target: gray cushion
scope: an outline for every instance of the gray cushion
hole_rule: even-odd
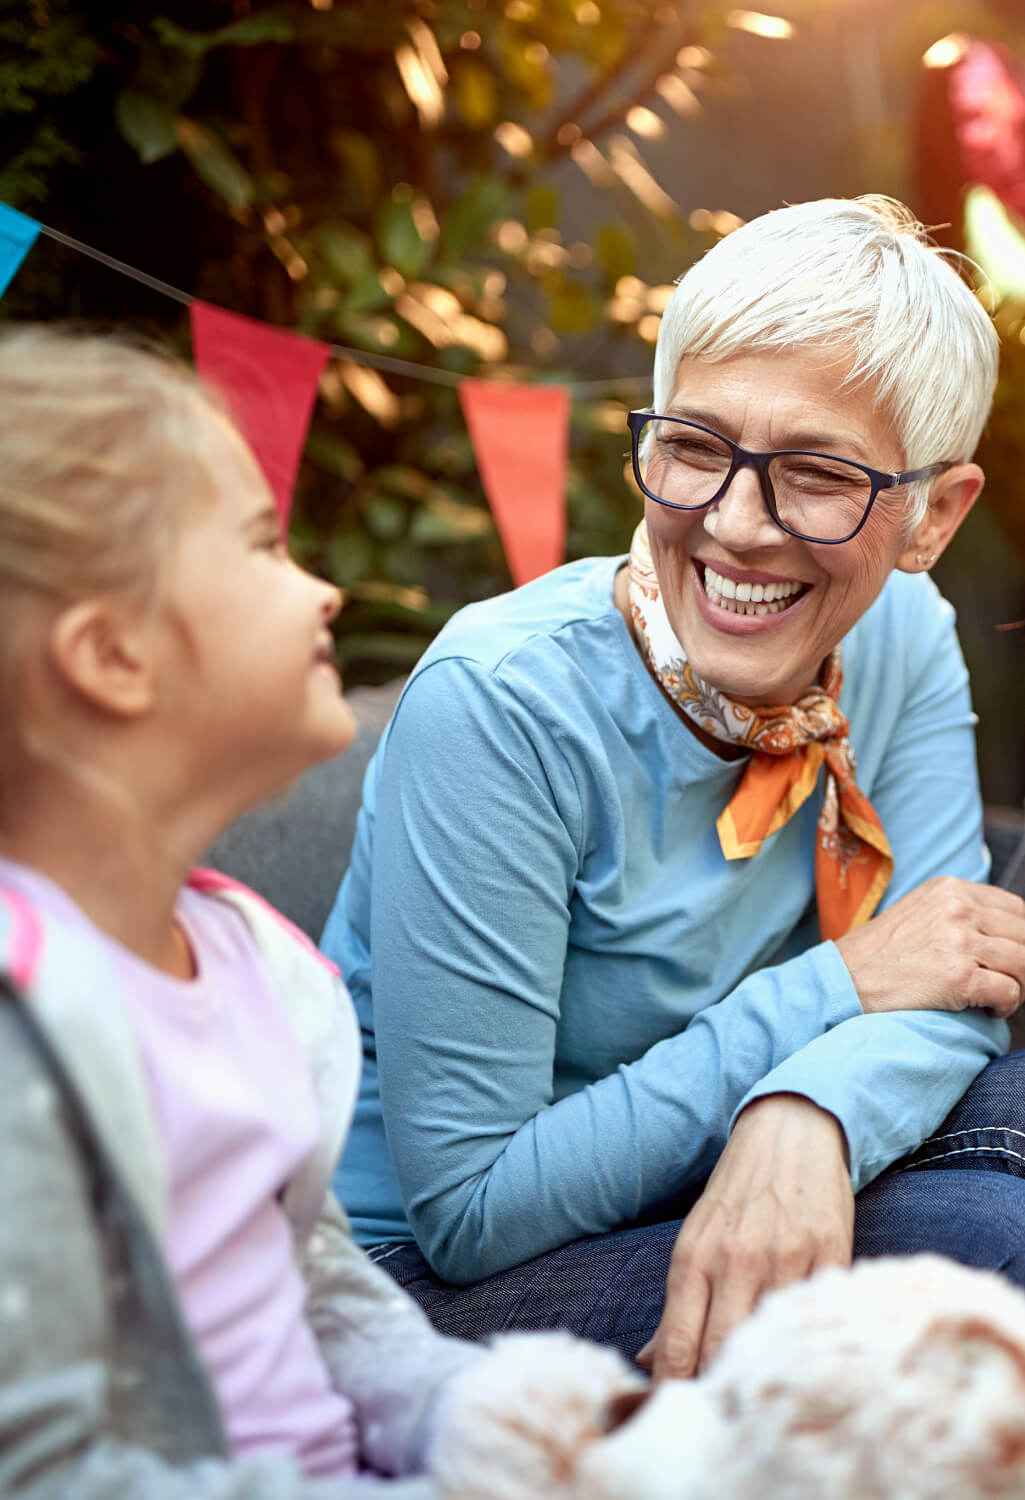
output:
[[[204,861],[255,889],[317,942],[349,860],[361,800],[363,776],[405,681],[399,679],[378,688],[355,689],[349,696],[361,730],[350,750],[309,770],[280,796],[244,815],[226,830],[208,852]]]

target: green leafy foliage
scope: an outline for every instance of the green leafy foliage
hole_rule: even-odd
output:
[[[255,192],[253,179],[227,145],[213,129],[181,114],[173,124],[178,142],[201,180],[225,201],[228,207],[240,212],[252,203]]]
[[[392,200],[383,203],[375,217],[375,237],[382,263],[395,268],[405,278],[414,279],[424,271],[432,256],[432,245],[420,233],[416,224],[411,202]]]
[[[99,46],[83,18],[73,14],[69,2],[58,0],[48,7],[46,26],[37,25],[31,9],[21,0],[0,0],[0,138],[4,143],[4,158],[0,166],[0,201],[25,209],[46,199],[53,170],[81,159],[73,134],[61,126],[56,113],[61,101],[90,81],[98,62]]]
[[[510,578],[450,376],[611,382],[605,390],[574,402],[567,498],[568,557],[622,550],[640,509],[627,469],[626,409],[647,401],[654,327],[668,287],[716,236],[689,228],[686,203],[677,218],[652,212],[615,167],[613,144],[633,104],[656,111],[679,154],[694,150],[693,128],[656,90],[682,47],[713,49],[706,75],[725,87],[728,0],[337,0],[322,8],[304,0],[186,0],[172,8],[119,0],[0,0],[0,197],[211,301],[368,355],[415,362],[440,380],[340,359],[327,367],[295,495],[291,543],[298,558],[344,587],[348,600],[335,626],[348,682],[375,681],[408,670],[455,608],[508,587]],[[188,346],[180,307],[40,241],[4,302],[2,315],[115,317]],[[1006,330],[1009,354],[986,454],[992,500],[1025,555],[1018,477],[1025,426],[1025,356],[1019,324]],[[964,0],[933,0],[934,34],[966,27]],[[785,13],[827,19],[840,0],[790,0]],[[917,30],[907,52],[917,67],[925,7],[910,7]],[[656,180],[655,155],[638,135],[633,146]],[[983,550],[989,566],[1001,549],[989,537]],[[701,77],[686,68],[688,87],[701,92]]]
[[[215,48],[237,46],[246,47],[268,42],[288,42],[294,39],[294,28],[284,7],[272,7],[211,31],[194,32],[186,30],[166,17],[157,18],[153,23],[153,31],[162,42],[192,57],[202,57]]]
[[[115,116],[118,128],[126,140],[138,153],[140,159],[145,165],[159,160],[178,149],[175,113],[165,102],[148,93],[129,87],[120,92],[115,102]]]

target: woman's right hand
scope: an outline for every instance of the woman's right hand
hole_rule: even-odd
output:
[[[844,935],[835,943],[851,975],[864,1012],[934,1009],[956,1011],[978,1008],[1005,1019],[1015,1012],[1025,997],[1025,900],[996,887],[949,876],[932,878],[863,925]]]

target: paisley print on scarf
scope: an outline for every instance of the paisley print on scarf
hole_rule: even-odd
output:
[[[822,937],[834,939],[872,917],[892,873],[894,859],[875,810],[856,785],[856,762],[849,740],[849,724],[838,703],[843,677],[839,645],[825,661],[818,682],[793,704],[753,709],[733,701],[694,673],[664,609],[648,543],[646,524],[642,521],[634,534],[629,561],[629,599],[634,630],[652,672],[670,699],[697,725],[713,738],[748,749],[752,756],[736,791],[716,823],[723,852],[727,860],[757,856],[765,839],[788,821],[811,794],[824,766],[825,794],[817,832],[815,863],[816,894]]]

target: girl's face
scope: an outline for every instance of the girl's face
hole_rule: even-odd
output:
[[[243,802],[268,793],[309,766],[347,748],[356,734],[355,717],[342,695],[329,626],[342,604],[338,589],[304,571],[288,557],[272,497],[249,452],[236,443],[237,454],[221,467],[222,485],[211,501],[197,500],[178,545],[168,581],[160,626],[165,646],[159,683],[164,721],[183,750],[186,764],[195,756],[216,787],[221,773],[229,772]]]

